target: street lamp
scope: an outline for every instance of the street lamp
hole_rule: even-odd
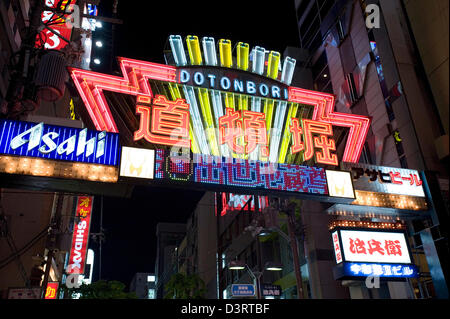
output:
[[[243,261],[237,260],[233,260],[228,264],[228,268],[231,270],[241,270],[246,269],[253,278],[256,284],[257,298],[257,299],[261,299],[260,290],[260,279],[262,275],[265,270],[272,271],[281,271],[283,268],[281,264],[280,263],[270,262],[266,262],[263,271],[257,272],[252,271],[250,267],[245,263]]]

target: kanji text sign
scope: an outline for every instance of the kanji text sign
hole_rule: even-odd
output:
[[[425,197],[421,178],[419,172],[416,170],[388,167],[377,166],[358,163],[342,163],[341,167],[347,171],[351,171],[355,190],[359,190],[411,196]]]
[[[341,229],[337,231],[341,241],[344,261],[349,262],[365,262],[407,264],[411,264],[412,262],[404,232],[384,231],[345,230]]]
[[[232,296],[255,296],[255,286],[251,284],[233,284],[232,287]]]

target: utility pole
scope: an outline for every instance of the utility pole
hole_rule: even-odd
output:
[[[295,210],[296,204],[292,202],[286,206],[286,212],[288,216],[288,228],[293,256],[295,274],[296,278],[297,286],[297,291],[298,299],[303,299],[303,290],[301,270],[300,266],[298,250],[297,238],[295,235],[295,227],[296,223],[295,216]]]

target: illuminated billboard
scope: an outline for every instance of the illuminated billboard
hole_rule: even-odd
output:
[[[425,197],[422,180],[418,171],[409,169],[379,166],[357,163],[340,163],[343,170],[351,171],[355,189],[363,191],[372,192],[385,193],[410,196]]]
[[[165,65],[126,58],[118,58],[122,76],[115,76],[79,69],[69,68],[71,76],[91,119],[98,131],[119,132],[118,123],[132,134],[131,138],[140,143],[147,143],[153,150],[158,145],[168,147],[189,148],[192,153],[216,157],[223,157],[284,164],[300,164],[313,162],[325,165],[338,166],[334,134],[348,129],[348,135],[342,161],[358,162],[370,124],[370,118],[366,116],[335,112],[335,99],[333,95],[290,86],[296,61],[287,56],[283,62],[279,53],[256,46],[251,51],[248,44],[240,42],[236,45],[237,59],[233,59],[231,40],[221,39],[217,47],[214,38],[204,37],[201,41],[195,36],[187,36],[184,44],[180,35],[169,36],[172,59],[175,65]],[[133,125],[113,117],[116,106],[107,96],[106,91],[135,96],[135,101],[128,107],[134,108],[139,125],[137,129]]]
[[[398,231],[364,230],[349,230],[341,229],[336,231],[341,242],[343,260],[349,262],[366,262],[389,263],[410,264],[412,261],[407,242],[404,232]],[[335,246],[335,254],[337,252]]]
[[[94,131],[86,129],[75,128],[39,123],[0,119],[0,154],[18,156],[35,157],[45,159],[97,164],[114,166],[118,164],[119,134]]]
[[[354,278],[366,278],[369,276],[376,276],[389,279],[402,278],[410,278],[417,277],[418,273],[418,269],[414,264],[407,240],[405,232],[398,230],[353,228],[343,228],[337,227],[331,233],[336,262],[337,266],[334,268],[335,279]]]
[[[69,264],[66,270],[66,274],[84,274],[84,270],[86,263],[86,255],[88,247],[88,243],[92,210],[93,208],[93,197],[89,196],[79,196],[77,200],[75,220],[73,231],[72,243],[69,258]]]

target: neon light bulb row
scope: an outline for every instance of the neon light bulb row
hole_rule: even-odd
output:
[[[200,47],[200,43],[198,37],[193,35],[188,35],[185,40],[190,61],[188,63],[181,35],[169,35],[169,41],[174,61],[177,66],[185,66],[189,63],[192,65],[204,65],[216,66],[220,64],[220,67],[234,68],[232,54],[232,42],[228,39],[220,39],[218,44],[219,62],[217,58],[216,46],[214,38],[210,37],[202,37],[203,56]],[[251,72],[261,75],[264,74],[266,58],[266,50],[259,46],[255,46],[249,53],[249,47],[248,43],[238,42],[236,47],[237,55],[235,68],[246,71],[249,69],[249,60],[253,61]],[[273,51],[269,51],[267,65],[266,77],[274,79],[278,79],[278,75],[280,68],[282,71],[280,81],[288,85],[292,84],[291,83],[295,68],[296,60],[290,57],[285,58],[282,69],[280,63],[281,56],[279,52]]]

